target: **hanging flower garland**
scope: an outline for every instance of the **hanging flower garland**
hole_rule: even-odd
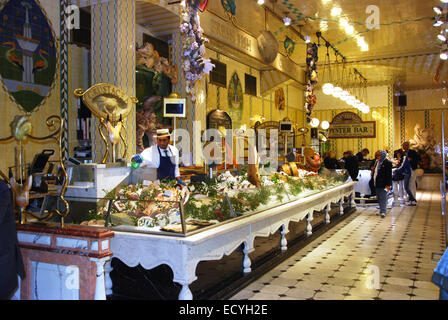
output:
[[[182,7],[180,30],[184,37],[182,42],[183,56],[182,70],[186,80],[186,92],[191,95],[192,102],[196,100],[195,91],[194,89],[196,81],[202,79],[203,74],[209,74],[214,66],[209,59],[205,59],[205,45],[209,40],[203,36],[203,30],[200,25],[198,10],[203,1],[197,0],[183,0],[181,8]]]
[[[307,87],[305,95],[305,106],[307,117],[307,122],[310,123],[311,119],[311,115],[312,111],[317,99],[314,93],[314,88],[318,81],[317,67],[318,55],[318,45],[314,43],[309,43],[307,46],[307,54],[306,61],[307,67],[306,71],[307,79]]]

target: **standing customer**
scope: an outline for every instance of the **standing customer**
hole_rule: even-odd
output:
[[[414,201],[416,204],[416,172],[415,172],[418,167],[418,164],[420,160],[420,157],[416,151],[412,149],[410,149],[410,145],[409,142],[404,142],[402,146],[408,160],[410,164],[411,170],[411,172],[409,178],[408,187],[410,190],[413,196]],[[406,186],[406,180],[405,182],[405,188]]]
[[[11,191],[8,184],[0,179],[0,299],[10,299],[17,288],[18,284],[18,275],[23,279],[25,275],[25,272],[21,254],[19,249],[11,198]]]
[[[380,214],[383,219],[386,215],[387,207],[387,192],[391,189],[392,181],[392,166],[391,162],[386,159],[388,153],[384,150],[380,150],[377,154],[377,160],[375,164],[374,175],[373,177],[375,189],[380,207]]]
[[[401,172],[396,170],[403,167],[403,163],[406,157],[404,151],[401,149],[399,149],[394,152],[395,164],[395,170],[392,177],[393,182],[394,200],[394,205],[398,203],[399,200],[402,206],[405,202],[405,193],[406,195],[404,184],[404,174]]]
[[[412,171],[411,167],[411,163],[407,156],[404,156],[403,159],[402,163],[400,167],[396,169],[395,173],[397,174],[400,173],[404,175],[404,187],[408,196],[408,201],[409,201],[407,205],[412,206],[416,206],[416,200],[410,186],[411,182]]]

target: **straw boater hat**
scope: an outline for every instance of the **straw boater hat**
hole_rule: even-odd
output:
[[[156,136],[157,138],[164,137],[170,137],[171,135],[168,129],[158,129],[156,132]]]

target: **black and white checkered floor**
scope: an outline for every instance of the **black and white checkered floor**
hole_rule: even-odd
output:
[[[439,288],[430,282],[436,263],[432,261],[432,252],[443,253],[445,249],[445,239],[440,201],[440,193],[420,190],[417,194],[418,205],[414,207],[405,206],[392,208],[384,219],[377,215],[379,210],[374,207],[366,208],[358,207],[357,212],[329,231],[309,244],[287,260],[233,296],[231,300],[304,300],[308,299],[325,300],[438,300]]]

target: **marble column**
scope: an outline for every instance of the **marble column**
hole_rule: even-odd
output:
[[[108,83],[116,86],[123,90],[129,96],[135,96],[135,1],[125,0],[116,0],[91,4],[91,27],[92,31],[91,68],[91,73],[92,85],[100,83]],[[128,144],[127,162],[136,151],[136,128],[135,105],[133,110],[125,121],[126,129],[126,140]],[[98,132],[98,127],[99,123],[98,119],[94,119],[92,126],[92,140],[93,162],[100,162],[105,151],[105,147]],[[124,149],[121,143],[116,157],[120,159]]]

